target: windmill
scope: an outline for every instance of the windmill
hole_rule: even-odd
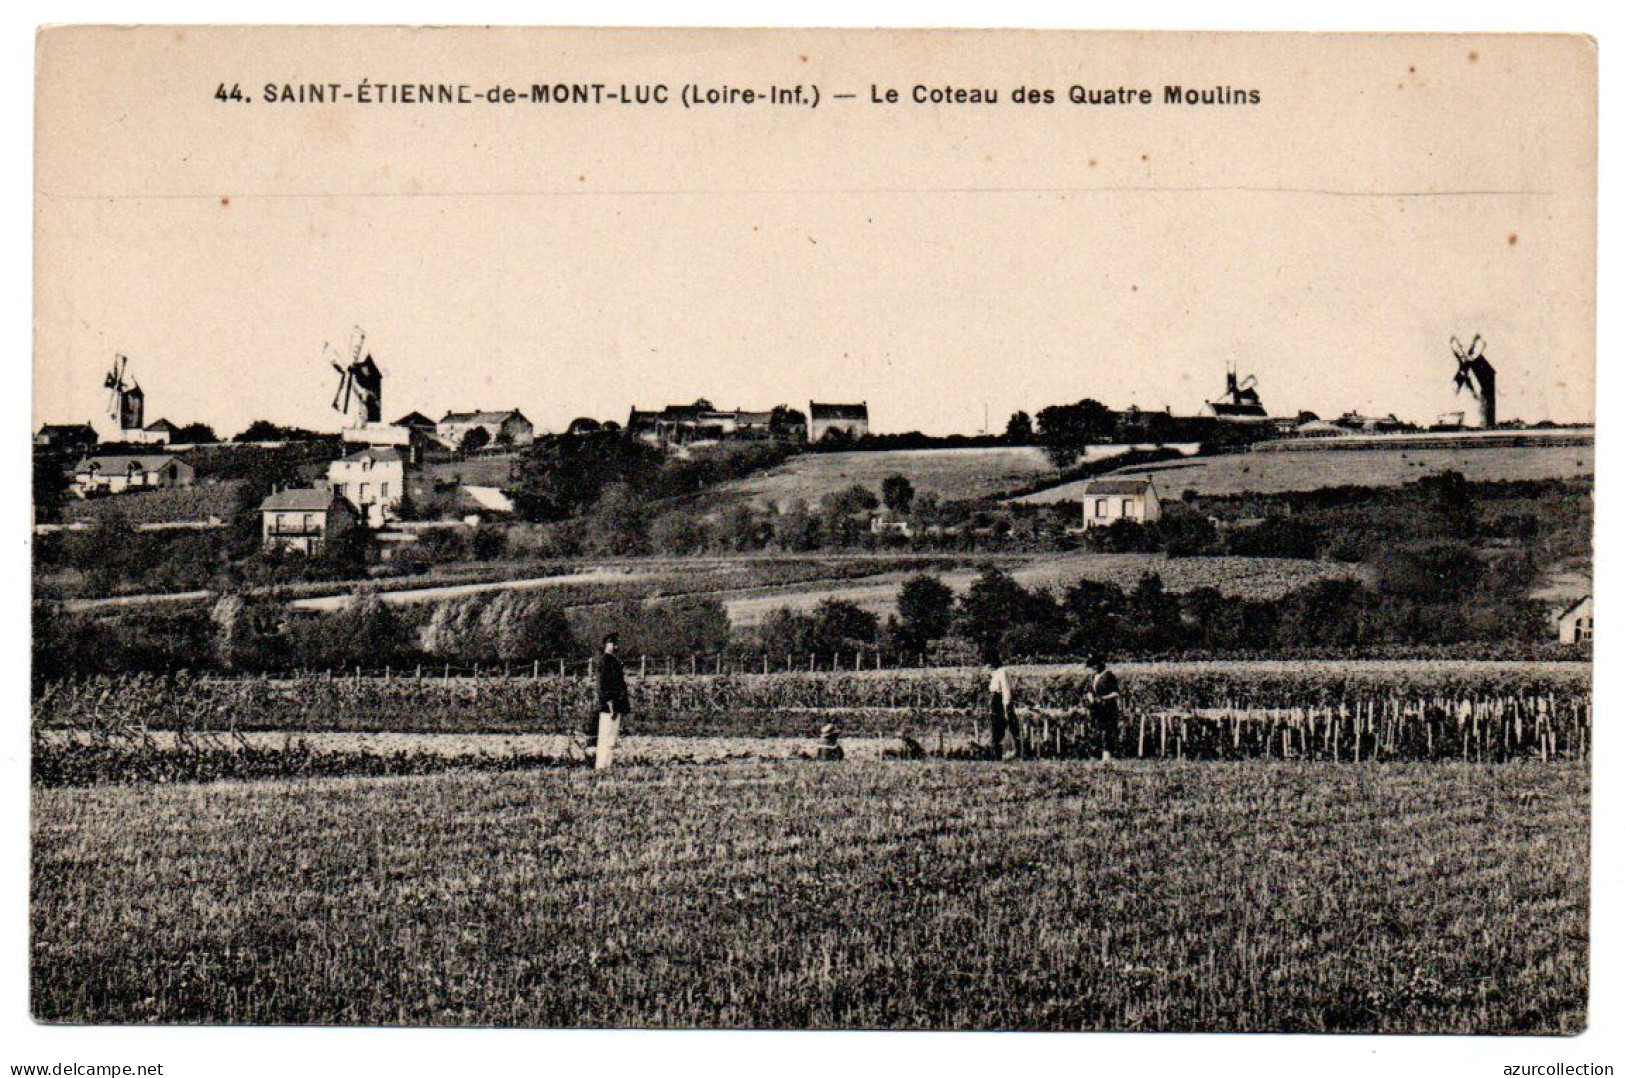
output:
[[[366,338],[365,331],[358,326],[353,329],[348,357],[342,356],[329,344],[324,343],[324,352],[340,379],[331,405],[334,409],[354,418],[356,427],[381,422],[381,402],[382,374],[370,354],[364,352]]]
[[[108,406],[109,415],[118,422],[121,431],[139,431],[143,429],[144,415],[144,393],[136,382],[128,374],[128,357],[121,354],[115,356],[114,364],[104,379],[104,387],[110,391]]]
[[[1226,390],[1218,400],[1208,402],[1213,415],[1223,418],[1261,418],[1268,417],[1256,389],[1257,383],[1256,375],[1250,375],[1240,380],[1235,365],[1229,364],[1226,370]]]
[[[1485,356],[1485,343],[1481,335],[1475,335],[1470,346],[1464,349],[1458,338],[1452,336],[1450,344],[1458,366],[1453,380],[1456,393],[1467,388],[1479,405],[1480,427],[1490,429],[1496,425],[1495,370]]]

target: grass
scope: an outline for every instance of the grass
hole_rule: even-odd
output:
[[[799,497],[814,506],[824,496],[859,484],[878,494],[882,481],[892,474],[906,475],[918,493],[933,492],[946,501],[996,497],[1055,470],[1042,450],[1031,446],[801,454],[766,472],[719,486],[715,493],[722,498],[742,498],[766,505],[782,506]]]
[[[1425,475],[1448,470],[1459,471],[1470,481],[1530,480],[1594,475],[1594,449],[1590,446],[1525,446],[1446,449],[1383,449],[1312,452],[1240,453],[1125,469],[1122,474],[1153,475],[1160,498],[1178,500],[1188,489],[1200,495],[1265,494],[1315,490],[1332,486],[1389,487],[1414,481]],[[1077,483],[1049,489],[1020,499],[1033,504],[1080,500],[1083,484]]]
[[[1586,1023],[1588,770],[1582,766],[1079,765],[875,762],[829,765],[783,762],[379,779],[36,791],[33,803],[31,1010],[50,1022],[1349,1031],[1576,1033]]]

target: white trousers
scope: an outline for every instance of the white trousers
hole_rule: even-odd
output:
[[[611,712],[600,712],[598,720],[598,730],[596,748],[595,770],[609,769],[613,762],[613,752],[617,742],[620,728],[620,718]]]

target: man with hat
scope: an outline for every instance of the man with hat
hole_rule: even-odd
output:
[[[1091,723],[1104,743],[1109,744],[1117,731],[1121,714],[1121,693],[1117,676],[1108,668],[1103,656],[1097,652],[1089,655],[1085,663],[1090,672],[1089,685],[1086,700]]]
[[[595,768],[604,769],[611,765],[623,718],[631,712],[630,699],[623,665],[617,654],[618,634],[611,632],[604,636],[597,681],[597,725],[589,731],[589,749],[595,749]]]

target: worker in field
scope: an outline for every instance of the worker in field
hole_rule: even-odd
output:
[[[821,728],[819,740],[813,750],[813,759],[832,762],[844,760],[845,756],[844,749],[840,742],[840,733],[839,726],[834,723],[828,723]]]
[[[589,732],[589,749],[594,751],[596,769],[603,769],[611,766],[622,723],[631,710],[630,698],[623,665],[618,655],[618,635],[612,632],[604,636],[598,671],[597,690],[597,714],[595,728]]]
[[[1097,652],[1088,656],[1086,663],[1089,673],[1086,701],[1091,725],[1103,742],[1109,744],[1118,730],[1121,716],[1121,691],[1117,675],[1109,669],[1103,656]]]
[[[984,661],[989,670],[988,699],[991,733],[991,759],[1004,760],[1004,743],[1007,732],[1012,742],[1012,754],[1020,755],[1020,734],[1014,706],[1014,680],[997,645],[990,644],[984,651]]]

